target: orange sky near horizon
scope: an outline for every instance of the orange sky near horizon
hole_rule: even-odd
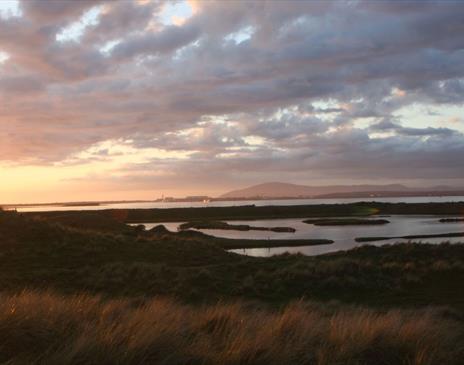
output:
[[[272,181],[311,185],[401,184],[428,187],[444,184],[464,188],[464,36],[464,2],[279,1],[151,0],[103,1],[0,0],[0,204],[119,200],[150,200],[165,196],[207,195],[215,197],[230,190]]]

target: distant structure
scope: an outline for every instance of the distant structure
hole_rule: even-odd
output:
[[[209,203],[211,200],[211,198],[207,196],[188,196],[184,198],[165,197],[163,193],[161,198],[155,200],[155,202],[198,202]]]
[[[206,196],[188,196],[184,199],[187,201],[198,202],[208,202],[210,201],[210,197]]]
[[[165,197],[164,194],[161,197],[161,198],[154,200],[157,202],[173,202],[177,200],[173,197]]]

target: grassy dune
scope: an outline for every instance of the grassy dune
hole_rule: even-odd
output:
[[[0,211],[0,363],[11,365],[36,364],[203,364],[398,365],[462,365],[464,342],[464,245],[403,244],[379,247],[368,246],[344,252],[314,257],[287,254],[268,258],[252,258],[226,252],[220,245],[197,232],[168,233],[160,228],[149,231],[116,224],[110,221],[95,222],[91,229],[84,229],[73,220],[34,219],[27,215]]]
[[[348,365],[376,364],[391,365],[431,365],[436,364],[459,365],[464,355],[463,327],[448,318],[450,314],[440,310],[400,311],[396,310],[383,312],[364,309],[344,308],[299,302],[292,303],[278,311],[259,309],[253,304],[235,303],[193,307],[179,304],[169,299],[151,299],[139,303],[129,300],[103,300],[98,297],[82,295],[64,297],[46,292],[27,291],[17,295],[0,297],[0,361],[11,365],[30,364],[222,364],[283,365],[287,364]]]
[[[273,305],[282,305],[301,298],[322,301],[332,300],[384,308],[435,305],[448,305],[464,313],[464,293],[461,288],[464,277],[464,245],[403,244],[380,247],[367,246],[348,251],[315,257],[288,254],[267,258],[248,257],[224,251],[220,242],[208,239],[201,233],[188,231],[166,234],[165,230],[141,231],[139,226],[127,232],[125,225],[110,231],[85,230],[67,226],[49,220],[35,219],[23,214],[0,212],[0,288],[10,293],[25,289],[53,290],[71,294],[84,291],[111,297],[149,297],[155,295],[172,296],[186,302],[215,302],[219,300],[257,300]]]

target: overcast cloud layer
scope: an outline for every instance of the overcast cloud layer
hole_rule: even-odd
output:
[[[196,189],[280,180],[311,184],[325,181],[362,182],[377,180],[417,181],[421,185],[431,185],[440,180],[460,185],[464,179],[464,6],[463,2],[271,1],[242,2],[222,1],[165,3],[161,1],[65,1],[23,0],[16,10],[3,10],[0,20],[0,98],[0,164],[52,166],[56,169],[108,161],[108,170],[91,175],[94,180],[117,179],[116,184],[138,188],[189,184]],[[127,153],[131,158],[121,159]]]

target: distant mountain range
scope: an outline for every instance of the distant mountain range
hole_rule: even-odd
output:
[[[237,199],[244,198],[248,199],[257,198],[305,198],[328,197],[358,197],[381,196],[415,196],[424,194],[429,195],[449,195],[454,192],[462,194],[464,190],[444,185],[424,188],[412,188],[399,184],[377,185],[340,185],[312,186],[300,185],[278,182],[270,182],[228,192],[218,197],[221,199]]]

